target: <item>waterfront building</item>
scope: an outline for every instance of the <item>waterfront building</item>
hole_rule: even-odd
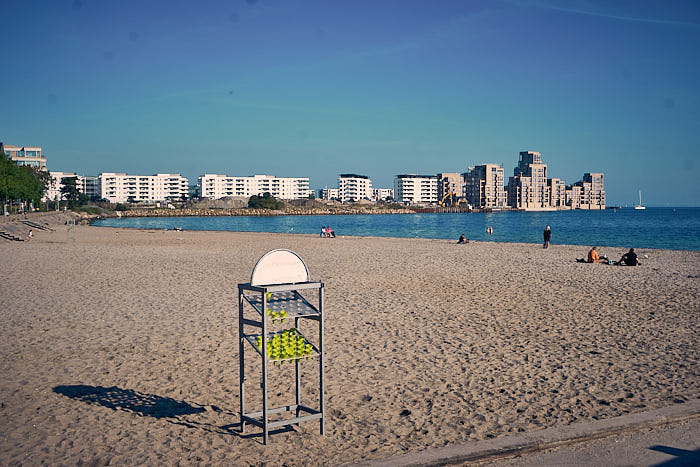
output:
[[[381,201],[385,201],[388,199],[394,199],[394,189],[386,188],[374,188],[373,191],[373,195],[372,199],[377,202]]]
[[[462,175],[464,190],[463,189],[464,196],[469,204],[474,207],[482,209],[491,208],[503,208],[507,206],[507,199],[504,184],[504,168],[497,164],[484,164],[471,167]]]
[[[395,201],[406,204],[433,204],[438,202],[438,179],[436,175],[427,175],[404,174],[395,176],[394,185]]]
[[[550,197],[549,203],[551,207],[561,208],[567,205],[566,200],[566,185],[564,180],[556,178],[549,178],[547,184],[548,182],[548,189]]]
[[[204,174],[198,178],[198,187],[202,198],[218,199],[226,197],[250,197],[254,195],[261,196],[266,192],[275,198],[288,200],[309,198],[309,191],[309,178],[295,178],[279,177],[268,175],[259,175],[235,177],[216,174]]]
[[[585,173],[582,181],[577,182],[567,188],[567,203],[573,209],[577,209],[604,210],[606,205],[606,196],[604,188],[604,177],[603,173]]]
[[[46,159],[42,152],[42,148],[37,146],[20,146],[7,145],[0,141],[0,151],[4,152],[10,159],[20,166],[25,166],[34,167],[47,172]]]
[[[158,174],[149,176],[137,175],[128,175],[124,173],[101,173],[99,177],[100,197],[114,203],[177,200],[186,199],[188,195],[188,179],[178,174]]]
[[[549,188],[547,182],[547,165],[542,162],[541,153],[533,151],[521,151],[519,154],[519,160],[518,165],[514,170],[514,176],[509,178],[507,196],[507,201],[510,206],[517,209],[536,210],[550,208],[549,199]]]
[[[54,201],[58,199],[65,200],[65,196],[60,193],[64,185],[61,181],[65,178],[76,178],[76,187],[79,192],[83,194],[89,199],[97,199],[101,197],[99,181],[99,178],[95,176],[84,176],[71,172],[50,171],[51,180],[41,201]]]
[[[463,178],[457,173],[437,173],[438,185],[438,200],[442,200],[447,195],[452,194],[456,203],[456,198],[463,197]]]
[[[353,174],[340,174],[338,182],[338,196],[341,202],[355,202],[366,199],[370,200],[373,199],[372,184],[371,180],[368,176]]]
[[[339,192],[338,188],[330,188],[326,187],[321,190],[321,197],[322,199],[327,201],[334,200],[339,200]]]

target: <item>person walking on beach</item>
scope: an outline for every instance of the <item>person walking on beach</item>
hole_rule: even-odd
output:
[[[544,243],[543,247],[544,249],[548,248],[549,245],[551,240],[552,234],[550,227],[551,226],[546,226],[543,236],[544,236]]]
[[[31,241],[33,237],[33,231],[30,229],[28,233],[28,236],[27,241]]]

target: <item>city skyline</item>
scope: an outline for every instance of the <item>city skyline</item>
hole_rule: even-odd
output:
[[[587,172],[605,172],[608,204],[633,205],[641,189],[646,205],[700,206],[694,183],[700,175],[698,152],[700,145],[700,66],[694,55],[700,44],[700,9],[695,2],[557,2],[541,1],[445,2],[437,7],[431,2],[277,2],[267,1],[211,2],[206,7],[166,2],[112,4],[77,0],[64,2],[25,2],[3,8],[6,41],[1,52],[5,63],[0,96],[8,111],[0,115],[0,140],[8,144],[42,146],[50,169],[93,175],[113,171],[133,174],[180,173],[191,181],[204,173],[309,177],[313,189],[336,185],[340,173],[367,174],[377,187],[391,187],[396,173],[461,172],[483,163],[501,164],[508,176],[516,165],[518,151],[539,151],[547,161],[550,175],[574,184]]]

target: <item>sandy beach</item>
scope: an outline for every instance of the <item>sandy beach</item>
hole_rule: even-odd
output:
[[[363,237],[322,239],[312,235],[138,230],[77,226],[74,242],[61,225],[55,232],[35,231],[32,242],[0,241],[0,374],[0,465],[135,465],[218,464],[243,465],[338,465],[543,428],[657,408],[700,396],[700,295],[700,252],[638,249],[643,266],[637,268],[575,263],[588,252],[581,246],[484,243],[457,245],[454,241]],[[254,426],[243,437],[239,431],[237,283],[249,282],[252,267],[260,256],[272,248],[292,248],[306,261],[313,279],[326,282],[326,436],[319,436],[317,422],[305,423],[291,431],[273,433],[266,447]],[[289,365],[270,369],[272,406],[290,402],[293,379]],[[311,365],[303,390],[312,403],[317,378]],[[599,252],[617,260],[625,249],[600,247]],[[247,372],[259,371],[259,361],[250,358]],[[259,403],[258,392],[248,390],[251,406]]]

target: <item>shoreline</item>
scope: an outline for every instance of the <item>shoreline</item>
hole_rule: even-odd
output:
[[[418,240],[422,240],[440,242],[457,245],[465,247],[470,244],[490,244],[519,245],[528,246],[539,245],[539,249],[542,249],[542,242],[524,242],[492,241],[468,239],[470,243],[463,245],[458,244],[457,240],[441,238],[423,237],[404,237],[372,235],[352,235],[344,234],[339,235],[335,238],[325,238],[321,239],[331,241],[344,238],[371,239]],[[113,229],[121,229],[142,231],[169,232],[177,232],[175,233],[190,232],[226,233],[245,234],[259,234],[282,235],[305,236],[312,238],[320,238],[318,234],[308,233],[283,232],[231,230],[189,229],[176,230],[167,228],[125,227],[95,225],[94,222],[101,219],[97,219],[89,224],[91,227]],[[684,252],[695,253],[699,253],[700,251],[696,250],[643,247],[634,247],[636,252],[641,253],[652,251]],[[593,245],[585,244],[555,244],[551,243],[550,248],[554,246],[560,247],[579,248],[585,248],[584,257]],[[627,250],[631,247],[613,246],[600,244],[596,246],[600,249],[623,249]]]

